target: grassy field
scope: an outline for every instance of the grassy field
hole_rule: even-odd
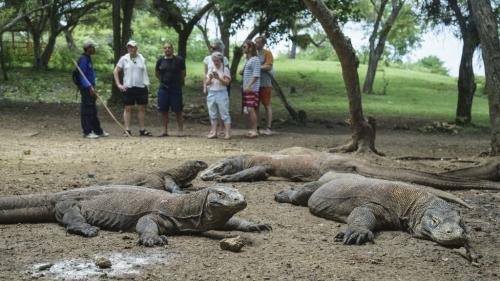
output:
[[[363,107],[365,115],[369,115],[380,118],[408,118],[443,121],[453,121],[455,115],[457,96],[456,78],[433,74],[389,67],[382,67],[377,73],[375,88],[376,95],[363,95]],[[278,59],[275,63],[276,77],[292,106],[296,109],[301,109],[307,112],[309,119],[326,118],[333,116],[344,118],[348,115],[348,103],[344,85],[341,74],[341,68],[338,62]],[[37,72],[27,69],[16,69],[9,72],[11,80],[0,82],[0,100],[7,101],[46,102],[56,103],[78,102],[79,100],[71,80],[70,70],[63,71],[57,70],[42,72]],[[202,63],[188,62],[187,67],[188,76],[185,91],[186,95],[185,102],[196,104],[203,103],[203,98],[201,94]],[[473,104],[473,122],[478,125],[488,126],[488,111],[487,98],[483,93],[483,88],[479,86]],[[112,76],[110,70],[109,73],[98,72],[98,88],[104,97],[109,96]],[[279,100],[275,97],[273,104],[277,117],[285,118],[286,114]],[[366,69],[365,64],[359,67],[360,83],[362,83]],[[157,83],[153,82],[151,93],[156,92]],[[238,97],[236,86],[231,97]],[[150,73],[152,81],[156,81],[151,68]]]

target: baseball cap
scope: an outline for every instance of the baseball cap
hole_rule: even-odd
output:
[[[97,43],[91,39],[88,39],[84,41],[83,44],[83,48],[93,47],[97,47]]]
[[[136,41],[132,40],[131,40],[127,42],[126,46],[138,47],[137,46],[137,45]]]

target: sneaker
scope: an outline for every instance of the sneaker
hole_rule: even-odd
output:
[[[266,129],[260,131],[260,135],[261,134],[269,136],[273,134],[272,130],[270,128],[266,128]]]
[[[95,139],[99,138],[99,136],[92,132],[86,135],[84,135],[84,138],[91,139]]]
[[[102,134],[98,135],[100,137],[108,137],[110,134],[108,132],[104,131],[103,130]]]

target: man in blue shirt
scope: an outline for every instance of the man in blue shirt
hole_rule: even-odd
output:
[[[95,75],[92,63],[91,57],[96,51],[97,44],[92,40],[84,40],[83,47],[84,52],[80,57],[78,61],[78,65],[86,77],[86,79],[79,75],[79,88],[81,95],[81,124],[84,138],[93,139],[110,135],[102,130],[97,114],[95,87]]]

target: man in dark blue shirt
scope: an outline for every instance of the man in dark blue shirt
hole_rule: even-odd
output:
[[[160,136],[168,136],[168,115],[170,108],[174,113],[175,111],[178,130],[178,136],[183,136],[183,118],[182,113],[183,107],[182,92],[182,88],[186,74],[186,68],[184,59],[182,57],[173,55],[174,50],[172,43],[166,42],[164,45],[164,56],[158,59],[155,69],[156,76],[160,81],[160,86],[158,90],[158,109],[162,116],[162,132]]]
[[[83,44],[84,53],[80,57],[78,61],[78,65],[86,77],[86,79],[80,75],[79,78],[79,88],[81,95],[81,124],[83,132],[83,137],[91,139],[108,136],[109,134],[102,130],[97,114],[95,87],[95,75],[91,59],[91,55],[95,54],[97,44],[92,40],[86,40]]]

